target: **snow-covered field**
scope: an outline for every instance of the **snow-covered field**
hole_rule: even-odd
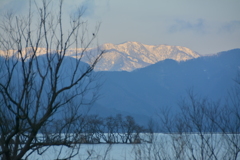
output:
[[[232,160],[233,159],[240,160],[240,156],[237,150],[234,146],[236,144],[238,148],[240,145],[240,134],[226,134],[228,135],[217,134],[166,134],[158,133],[153,135],[153,143],[148,143],[144,142],[140,144],[107,144],[103,143],[99,144],[81,144],[79,152],[73,152],[77,155],[70,160],[83,160],[87,159],[92,160],[130,160],[134,159],[138,160],[153,159],[170,159],[168,160],[177,159],[228,159]],[[28,159],[40,160],[44,160],[63,159],[73,151],[65,147],[56,146],[54,147],[50,147],[47,151],[40,155],[35,151]]]
[[[82,144],[79,153],[73,158],[70,159],[73,160],[87,160],[85,159],[94,160],[100,160],[104,159],[109,160],[127,160],[134,159],[134,145],[128,144],[115,144],[111,145],[107,144],[93,144],[95,145],[89,144]],[[58,146],[59,147],[52,147],[47,150],[44,154],[40,155],[36,153],[32,154],[28,159],[33,160],[31,159],[38,160],[52,160],[57,159],[58,156],[60,160],[65,158],[64,154],[65,155],[69,155],[70,151],[70,150],[66,148],[62,148]],[[62,149],[62,153],[59,157],[59,150]]]

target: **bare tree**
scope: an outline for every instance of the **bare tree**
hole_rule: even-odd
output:
[[[196,96],[192,91],[188,93],[189,100],[184,102],[180,105],[181,111],[181,116],[178,117],[178,121],[176,121],[177,125],[183,127],[181,134],[181,138],[180,141],[182,145],[179,145],[186,147],[183,153],[191,159],[219,159],[219,153],[221,148],[223,144],[221,140],[217,135],[217,126],[211,121],[207,115],[215,111],[216,114],[211,115],[218,119],[219,113],[216,109],[221,105],[217,102],[212,102],[206,98],[200,98]]]
[[[223,153],[224,159],[231,159],[235,160],[239,159],[240,155],[240,71],[238,71],[238,74],[235,79],[235,85],[230,89],[228,93],[228,97],[226,98],[226,102],[221,108],[219,111],[219,107],[213,111],[215,112],[218,110],[219,114],[218,118],[214,117],[214,113],[213,112],[209,114],[208,115],[212,122],[217,125],[219,131],[221,132],[225,147],[226,151],[224,155]]]
[[[239,76],[236,80],[236,84],[232,90],[230,90],[229,95],[224,102],[218,101],[212,101],[206,98],[202,98],[191,91],[188,92],[188,98],[179,103],[180,111],[176,113],[172,114],[171,110],[168,108],[161,110],[159,115],[160,121],[160,127],[165,134],[154,135],[152,143],[148,144],[145,143],[135,146],[134,151],[136,159],[210,159],[220,160],[227,159],[235,160],[239,159],[240,147],[240,106],[239,108],[240,100]],[[154,152],[156,148],[159,152]],[[169,148],[166,151],[165,148]]]
[[[117,119],[114,117],[110,116],[105,118],[105,123],[104,123],[106,134],[103,134],[103,138],[105,142],[110,144],[113,143],[118,143],[118,138],[117,134],[120,132],[119,129],[119,125]]]
[[[78,134],[75,134],[77,130],[75,125],[77,121],[83,114],[82,107],[92,104],[97,97],[97,89],[99,85],[95,76],[92,71],[104,52],[100,50],[98,54],[88,52],[88,48],[94,41],[98,32],[99,26],[97,26],[93,33],[88,35],[88,28],[87,23],[83,21],[82,16],[83,12],[80,10],[68,19],[70,23],[66,23],[63,18],[63,0],[59,0],[58,12],[52,11],[53,1],[42,0],[41,4],[29,2],[29,10],[27,16],[21,16],[8,13],[2,17],[0,28],[0,48],[1,52],[0,63],[0,155],[3,160],[18,160],[24,157],[26,158],[34,152],[41,154],[53,146],[58,146],[71,148],[69,155],[61,154],[61,149],[55,158],[70,158],[77,154],[79,147],[77,143],[79,139]],[[72,47],[71,53],[75,58],[67,57],[68,51]],[[89,65],[82,62],[82,58],[89,59]],[[42,51],[46,54],[41,55]]]

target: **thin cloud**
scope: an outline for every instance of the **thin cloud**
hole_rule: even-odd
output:
[[[205,26],[204,22],[205,23],[203,19],[198,19],[195,21],[188,21],[180,19],[178,19],[174,21],[174,24],[169,27],[168,31],[171,33],[181,32],[188,31],[192,31],[202,33],[206,32],[205,31]]]
[[[83,13],[83,15],[81,16],[91,18],[95,17],[96,19],[96,15],[98,17],[97,13],[100,11],[101,13],[104,12],[109,11],[110,9],[110,5],[109,0],[84,0],[79,4],[74,6],[77,8],[73,9],[72,9],[73,7],[70,8],[73,10],[71,10],[73,14],[78,14],[80,8]],[[72,1],[68,1],[70,7],[71,2]],[[75,3],[77,2],[75,1],[74,1]]]
[[[81,4],[82,8],[83,6],[84,12],[83,16],[86,17],[90,17],[94,15],[95,13],[96,8],[96,4],[95,0],[84,0]]]
[[[220,31],[221,32],[232,32],[239,31],[240,29],[240,20],[235,20],[233,21],[227,22],[221,26]]]

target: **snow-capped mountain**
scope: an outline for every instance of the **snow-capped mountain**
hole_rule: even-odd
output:
[[[136,42],[128,42],[116,45],[110,43],[104,44],[99,47],[106,52],[103,57],[98,64],[95,69],[99,71],[119,71],[123,70],[127,71],[131,71],[138,68],[142,68],[166,59],[172,59],[176,61],[184,61],[195,58],[200,57],[198,53],[193,51],[188,48],[179,46],[161,45],[148,45]]]
[[[18,52],[19,51],[15,49],[15,51],[13,48],[12,50],[8,50],[6,51],[0,50],[0,56],[4,56],[2,57],[8,56],[6,57],[16,56]],[[22,53],[23,57],[27,56],[32,53],[33,53],[33,49],[30,47],[26,47],[28,48],[25,48],[21,50],[21,55]],[[47,53],[47,49],[46,48],[42,48],[38,47],[36,51],[36,56],[39,56]],[[35,47],[34,49],[36,49]]]
[[[78,56],[83,56],[82,60],[87,63],[89,62],[89,57],[93,56],[103,50],[105,51],[105,53],[95,68],[96,71],[131,71],[139,68],[143,68],[150,65],[166,59],[171,59],[179,62],[184,61],[191,59],[201,57],[197,52],[195,52],[188,48],[179,46],[161,45],[148,45],[136,42],[126,42],[121,44],[116,45],[109,43],[104,44],[96,48],[90,48],[84,49],[80,48],[74,49],[68,49],[66,55],[74,58]],[[54,53],[54,50],[50,50],[48,51],[44,48],[38,48],[36,54],[38,56],[46,54],[46,52],[50,52]],[[22,54],[24,55],[28,54],[32,52],[32,48],[26,48],[22,50]],[[16,50],[8,50],[8,56],[16,55],[18,51]],[[6,55],[6,52],[0,50],[0,55]],[[86,54],[82,55],[82,51],[86,52]],[[88,55],[85,58],[84,55]]]

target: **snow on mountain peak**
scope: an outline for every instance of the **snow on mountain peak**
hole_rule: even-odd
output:
[[[145,67],[151,64],[167,59],[172,59],[178,61],[185,61],[189,59],[200,57],[201,56],[197,53],[188,48],[179,46],[161,45],[148,45],[137,42],[128,41],[120,44],[116,45],[109,43],[102,45],[101,48],[106,51],[106,52],[103,57],[99,63],[96,67],[96,70],[102,71],[103,70],[119,71],[123,70],[127,71],[131,71],[135,69]]]

